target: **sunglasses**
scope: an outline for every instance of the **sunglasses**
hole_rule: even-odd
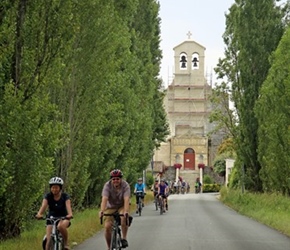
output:
[[[112,181],[119,181],[121,179],[119,178],[112,178]]]

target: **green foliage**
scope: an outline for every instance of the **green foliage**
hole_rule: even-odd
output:
[[[150,161],[153,150],[168,136],[168,125],[162,101],[164,93],[160,91],[161,82],[158,78],[161,58],[160,35],[159,4],[154,0],[119,0],[58,1],[12,1],[3,0],[0,5],[1,12],[0,23],[0,123],[1,127],[0,136],[0,201],[0,238],[9,238],[20,234],[24,222],[40,205],[42,193],[47,189],[47,181],[54,175],[59,175],[65,180],[65,191],[71,194],[74,210],[99,204],[102,187],[109,177],[109,171],[114,168],[120,168],[131,185],[136,179],[136,175],[144,170]]]
[[[154,182],[154,176],[153,178],[152,172],[146,172],[146,184],[147,190],[151,190],[150,189]]]
[[[204,184],[202,188],[203,193],[215,192],[219,192],[221,187],[221,185],[219,184]]]
[[[206,174],[203,176],[203,184],[213,184],[214,182],[213,178],[210,176]]]
[[[227,86],[231,86],[232,101],[236,110],[238,122],[237,133],[233,133],[237,152],[237,159],[242,162],[245,169],[245,174],[249,180],[246,183],[247,188],[253,190],[262,191],[262,184],[260,176],[261,164],[258,160],[257,150],[258,144],[258,122],[254,112],[255,103],[260,94],[260,89],[266,77],[270,67],[269,58],[273,51],[275,50],[284,31],[283,17],[286,12],[275,5],[275,1],[271,0],[261,1],[239,0],[234,3],[226,16],[226,30],[223,37],[226,45],[225,58],[220,60],[217,69],[218,77],[228,82]]]
[[[259,159],[263,166],[261,173],[261,177],[263,181],[263,186],[265,190],[281,192],[284,194],[290,194],[290,184],[289,180],[290,172],[290,157],[288,153],[290,149],[290,114],[289,110],[290,104],[290,79],[289,75],[290,71],[290,66],[289,62],[290,58],[290,29],[288,28],[272,58],[272,65],[266,80],[261,89],[261,93],[255,109],[260,126],[258,131],[259,139],[259,148],[258,146]],[[273,112],[267,112],[270,108]]]

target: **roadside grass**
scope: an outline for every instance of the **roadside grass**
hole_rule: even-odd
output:
[[[262,223],[281,232],[282,233],[290,237],[290,198],[277,193],[265,194],[252,193],[246,192],[243,195],[240,190],[235,190],[224,188],[222,188],[220,192],[220,200],[225,204],[238,212]]]
[[[75,244],[78,245],[98,232],[100,232],[103,226],[100,223],[98,216],[98,209],[87,209],[80,212],[75,212],[71,227],[68,229],[69,233],[69,239],[72,249]],[[0,242],[0,250],[33,250],[42,249],[42,240],[45,233],[45,221],[39,221],[35,220],[30,227],[31,229],[26,231],[22,233],[20,237]],[[153,197],[152,193],[148,192],[145,197],[145,204],[151,204]],[[131,197],[131,213],[135,212],[136,205],[135,201],[135,197]]]

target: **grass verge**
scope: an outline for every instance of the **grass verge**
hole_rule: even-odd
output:
[[[73,248],[73,243],[80,244],[85,240],[89,238],[101,230],[103,226],[100,225],[100,221],[98,217],[98,209],[87,209],[81,212],[74,213],[74,217],[71,227],[67,230],[69,230],[69,235],[71,247]],[[42,239],[45,233],[45,222],[36,220],[31,227],[31,229],[26,231],[22,233],[20,237],[13,239],[0,242],[0,250],[20,250],[18,249],[26,250],[41,249],[42,243]],[[153,200],[153,196],[150,192],[145,197],[145,203],[147,204]],[[134,196],[132,199],[131,212],[134,212],[136,207]]]
[[[252,193],[246,192],[242,194],[239,190],[231,190],[226,188],[222,188],[220,192],[220,200],[225,204],[240,213],[256,220],[268,226],[273,228],[290,237],[290,201],[289,197],[284,196],[280,194],[274,193],[268,194]]]

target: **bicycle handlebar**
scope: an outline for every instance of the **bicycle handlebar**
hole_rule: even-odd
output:
[[[35,219],[42,220],[48,220],[52,221],[67,220],[65,219],[69,220],[74,218],[73,217],[69,218],[68,218],[65,216],[58,217],[50,216],[48,217],[37,218]]]
[[[102,214],[102,216],[100,218],[100,223],[102,226],[103,222],[103,217],[106,216],[113,216],[116,220],[117,216],[122,217],[122,216],[126,216],[126,225],[130,224],[128,222],[129,215],[127,214],[129,213],[124,214],[120,214],[117,212],[109,214]]]

